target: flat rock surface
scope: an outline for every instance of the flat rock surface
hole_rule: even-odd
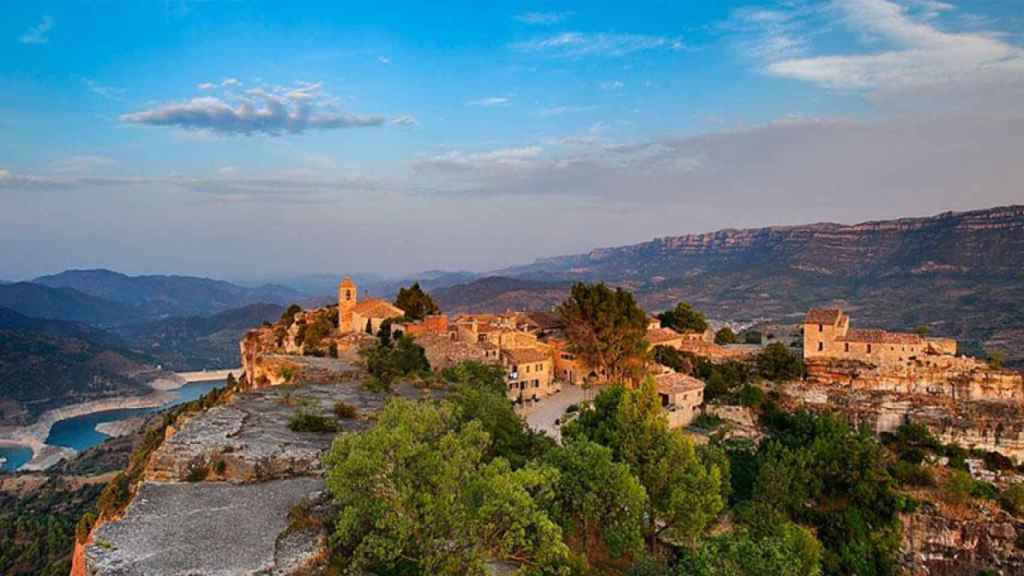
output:
[[[295,542],[295,534],[282,536],[288,526],[288,512],[305,497],[313,497],[323,489],[323,480],[311,477],[298,477],[258,484],[238,485],[220,482],[178,483],[173,484],[145,483],[129,507],[123,520],[101,526],[93,535],[93,541],[86,550],[90,573],[99,576],[216,576],[262,574],[287,574],[301,562],[302,550],[312,555],[317,550],[312,541],[306,546]]]
[[[243,393],[229,404],[215,407],[190,419],[155,452],[146,473],[146,479],[154,481],[182,481],[190,479],[226,480],[232,482],[250,482],[303,475],[320,474],[320,457],[329,446],[336,433],[295,432],[288,428],[288,422],[299,408],[304,406],[334,419],[333,406],[339,401],[356,407],[361,416],[380,410],[386,399],[385,395],[365,391],[357,380],[338,383],[271,387]],[[340,432],[364,429],[369,423],[364,419],[336,419]],[[404,395],[415,396],[417,391],[407,390]]]

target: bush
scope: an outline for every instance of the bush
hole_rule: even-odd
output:
[[[333,407],[334,412],[337,417],[344,419],[352,419],[358,417],[359,411],[355,406],[346,403],[342,401],[336,401]]]
[[[992,483],[981,481],[975,481],[971,489],[971,497],[997,501],[1000,496],[999,489]]]
[[[737,336],[730,327],[727,326],[722,328],[715,333],[714,340],[716,344],[723,345],[735,344],[737,341]]]
[[[296,304],[291,304],[282,314],[280,320],[285,326],[289,325],[293,322],[294,318],[298,313],[302,311],[302,307]]]
[[[1020,483],[1015,483],[1004,490],[999,499],[1001,506],[1010,513],[1016,515],[1024,514],[1024,484]]]
[[[318,410],[319,406],[313,401],[307,400],[303,400],[300,404],[296,412],[289,420],[288,425],[289,429],[295,432],[306,432],[321,433],[336,432],[338,429],[338,424],[334,419],[320,414]]]
[[[747,407],[756,408],[760,407],[764,401],[764,391],[754,385],[746,384],[740,392],[740,404]]]
[[[209,474],[209,467],[203,462],[194,461],[189,464],[185,479],[187,482],[199,482],[205,480]]]
[[[968,502],[972,496],[975,482],[967,471],[955,469],[950,471],[944,484],[944,491],[943,496],[948,502],[956,504],[962,504]]]
[[[757,357],[756,362],[759,374],[766,379],[774,381],[784,381],[802,378],[804,374],[804,366],[801,359],[787,348],[784,344],[776,342],[768,345]]]
[[[921,466],[917,463],[913,463],[905,461],[899,461],[892,465],[891,470],[892,474],[901,485],[908,486],[922,487],[933,486],[935,482],[934,476],[930,469]]]
[[[76,541],[79,543],[85,543],[97,519],[97,515],[93,512],[87,512],[81,517],[77,523],[75,532],[76,536]]]
[[[719,416],[706,413],[701,413],[693,420],[692,427],[704,430],[713,430],[721,425],[723,421]]]

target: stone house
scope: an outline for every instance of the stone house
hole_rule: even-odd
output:
[[[507,373],[508,398],[517,403],[539,400],[553,393],[553,374],[551,352],[538,349],[522,348],[520,349],[502,349],[499,354],[501,362]]]
[[[686,374],[674,372],[665,372],[654,377],[661,404],[666,413],[670,428],[684,427],[690,424],[697,416],[704,399],[704,382]]]
[[[900,364],[912,359],[920,359],[927,355],[936,356],[954,356],[958,350],[956,340],[945,338],[926,338],[914,333],[889,332],[884,330],[851,328],[849,316],[838,309],[810,309],[804,319],[803,353],[805,359],[834,359],[857,360],[878,364]]]

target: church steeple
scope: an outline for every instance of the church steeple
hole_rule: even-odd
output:
[[[351,277],[346,276],[339,284],[338,289],[338,301],[339,327],[340,331],[344,333],[352,331],[351,320],[352,322],[352,310],[356,306],[358,298],[358,289]]]

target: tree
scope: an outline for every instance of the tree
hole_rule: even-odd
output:
[[[674,309],[663,312],[657,316],[661,323],[661,327],[671,328],[680,332],[703,332],[708,329],[708,324],[703,313],[695,309],[686,302],[679,302]]]
[[[282,314],[280,319],[282,323],[286,325],[290,325],[293,321],[295,316],[302,311],[302,307],[296,304],[291,304]]]
[[[774,381],[784,381],[802,378],[804,373],[804,368],[802,360],[782,343],[777,342],[767,345],[758,355],[756,361],[759,374],[766,379]]]
[[[626,464],[614,462],[611,449],[585,439],[578,439],[549,452],[546,462],[560,472],[555,490],[555,517],[561,519],[565,533],[581,542],[584,555],[589,557],[591,537],[597,536],[613,557],[641,552],[644,542],[644,513],[647,497],[644,489]]]
[[[334,538],[347,569],[353,573],[402,573],[483,576],[488,559],[513,560],[535,569],[559,564],[569,556],[558,525],[550,519],[540,502],[550,501],[557,472],[549,467],[535,466],[514,470],[501,457],[485,463],[489,439],[478,420],[458,426],[453,405],[395,399],[386,405],[375,425],[363,433],[338,436],[326,458],[327,486],[339,509]]]
[[[730,327],[726,326],[716,332],[714,340],[716,344],[722,345],[735,344],[737,341],[737,336]]]
[[[998,370],[1003,368],[1005,361],[1005,353],[998,351],[992,351],[987,354],[988,358],[988,365],[993,369]]]
[[[923,338],[929,336],[930,328],[926,325],[920,325],[915,328],[914,331],[916,334]]]
[[[394,305],[405,312],[405,318],[411,320],[421,320],[426,316],[439,313],[439,309],[430,295],[423,291],[418,282],[407,289],[403,287],[399,291]]]
[[[821,546],[810,531],[782,518],[771,533],[760,536],[750,530],[744,528],[712,538],[694,550],[684,550],[677,573],[689,576],[817,576],[821,574]]]
[[[559,306],[558,311],[567,328],[568,349],[596,371],[604,370],[612,380],[635,377],[646,354],[647,344],[645,339],[647,322],[646,315],[637,305],[631,293],[620,288],[613,290],[602,283],[590,285],[578,283],[573,286],[569,298]]]
[[[690,354],[669,346],[659,345],[654,347],[653,352],[653,358],[655,362],[681,373],[692,374],[694,369],[693,359]]]
[[[509,461],[514,468],[525,466],[530,459],[543,453],[553,443],[547,436],[531,432],[520,416],[516,413],[506,394],[504,370],[500,367],[473,361],[465,361],[443,370],[442,377],[449,386],[448,400],[456,407],[455,415],[458,421],[465,423],[475,420],[480,422],[491,439],[486,455],[488,459],[501,457]]]
[[[586,439],[611,448],[615,461],[627,464],[647,492],[648,498],[644,516],[648,522],[645,531],[650,549],[656,550],[661,539],[682,544],[693,543],[725,506],[724,495],[728,485],[727,470],[723,470],[711,460],[702,461],[692,442],[679,431],[669,429],[652,379],[648,378],[635,390],[628,390],[619,384],[599,393],[591,409],[586,410],[562,431],[567,440]]]
[[[392,346],[377,346],[361,350],[360,354],[366,361],[368,370],[385,388],[390,386],[398,377],[430,372],[430,366],[423,348],[415,343],[412,338],[403,335],[396,340]]]

